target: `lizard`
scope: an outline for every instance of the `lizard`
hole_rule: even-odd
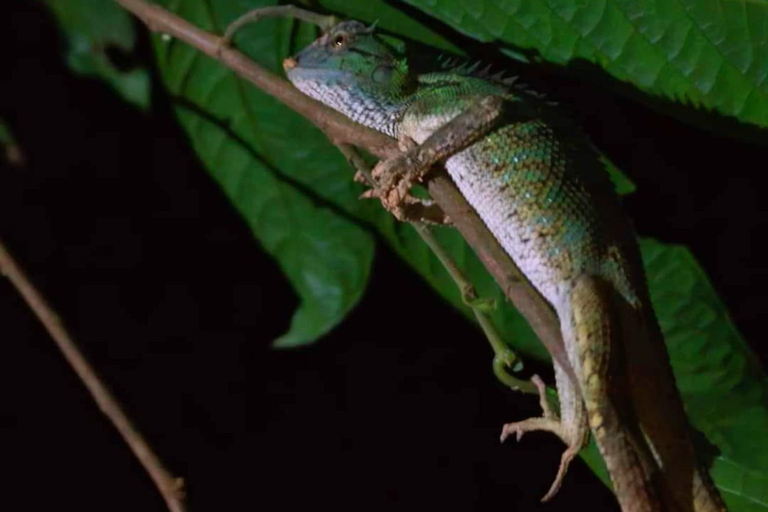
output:
[[[566,444],[556,478],[544,499],[550,499],[557,491],[572,460],[593,436],[606,463],[618,502],[624,512],[686,511],[719,512],[727,510],[704,468],[696,460],[681,399],[674,382],[660,328],[654,315],[634,231],[592,145],[561,121],[540,99],[500,80],[459,69],[419,74],[410,71],[406,43],[356,21],[343,21],[284,63],[287,78],[301,91],[360,123],[397,139],[404,154],[379,163],[373,171],[381,185],[367,197],[376,196],[400,219],[408,218],[420,201],[408,194],[412,185],[426,179],[434,166],[441,163],[457,187],[529,281],[553,307],[559,320],[568,366],[553,361],[560,406],[559,417],[550,409],[541,379],[534,380],[539,390],[543,416],[506,424],[501,438],[536,430],[552,432]]]

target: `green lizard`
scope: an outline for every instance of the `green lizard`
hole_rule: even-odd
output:
[[[417,75],[410,72],[403,41],[380,35],[356,21],[338,24],[284,65],[289,80],[300,90],[362,124],[399,139],[404,155],[378,164],[373,174],[381,180],[377,195],[398,218],[408,217],[418,201],[407,193],[413,183],[423,180],[433,164],[442,162],[455,184],[536,289],[549,301],[559,317],[569,368],[554,363],[560,406],[560,418],[549,410],[541,381],[537,381],[544,416],[505,425],[501,437],[540,429],[554,433],[566,443],[558,474],[545,500],[556,492],[571,460],[587,442],[590,429],[606,463],[623,512],[670,510],[713,512],[726,509],[705,471],[696,463],[679,394],[676,389],[660,331],[652,310],[634,234],[601,164],[586,141],[561,123],[539,99],[498,80],[458,70]]]

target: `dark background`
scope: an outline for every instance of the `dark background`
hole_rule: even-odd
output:
[[[154,84],[152,112],[142,113],[120,101],[104,83],[71,75],[62,63],[63,46],[53,22],[38,2],[16,2],[9,12],[0,12],[0,35],[4,49],[0,116],[11,126],[27,159],[22,168],[4,164],[0,173],[0,235],[65,321],[73,335],[172,471],[186,478],[192,510],[251,509],[278,504],[283,511],[314,507],[375,510],[571,510],[576,500],[603,510],[618,510],[611,495],[581,462],[573,466],[560,494],[548,505],[537,504],[555,474],[562,446],[551,436],[538,433],[500,447],[498,437],[502,423],[538,414],[537,400],[508,393],[490,374],[491,351],[476,329],[443,303],[405,265],[380,245],[368,293],[347,320],[313,347],[291,351],[272,351],[268,343],[286,330],[297,301],[274,261],[263,253],[245,225],[194,156],[162,90]],[[763,243],[766,211],[761,202],[767,148],[696,129],[591,83],[556,76],[557,96],[594,140],[638,184],[638,192],[626,201],[640,233],[689,246],[705,268],[743,333],[765,362],[764,325],[767,251]],[[3,351],[0,361],[0,463],[6,475],[2,501],[24,503],[23,510],[38,510],[53,503],[82,510],[165,510],[148,477],[91,400],[35,318],[6,281],[0,285]],[[144,42],[138,60],[151,66],[151,52]],[[379,321],[385,310],[392,323]]]

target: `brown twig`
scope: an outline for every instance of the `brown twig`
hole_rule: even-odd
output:
[[[415,231],[438,259],[461,292],[466,304],[470,307],[483,332],[490,344],[494,352],[493,367],[494,373],[501,382],[514,390],[530,394],[538,394],[538,389],[531,381],[519,379],[507,371],[521,362],[516,354],[504,343],[486,312],[477,304],[478,298],[477,293],[474,287],[440,244],[428,226],[418,222],[409,222]],[[356,149],[352,146],[345,144],[340,144],[336,146],[354,169],[362,174],[371,187],[378,188],[379,185],[373,177],[370,168]]]
[[[68,362],[92,396],[101,410],[113,424],[152,479],[162,496],[171,512],[185,512],[185,507],[183,500],[183,480],[171,475],[125,413],[117,400],[98,377],[95,371],[77,347],[58,316],[32,284],[0,241],[0,270],[11,282],[44,326]]]
[[[171,35],[219,61],[263,91],[269,94],[303,116],[324,132],[333,143],[356,145],[383,159],[400,154],[396,141],[380,133],[358,124],[298,91],[287,81],[271,73],[238,51],[223,44],[221,37],[198,28],[177,15],[144,0],[113,0],[141,19],[151,30]],[[549,305],[526,279],[445,173],[437,173],[427,184],[431,197],[449,217],[515,306],[526,319],[554,359],[568,372],[575,386],[578,386],[571,367],[566,357],[556,315]]]
[[[244,26],[268,17],[290,17],[314,24],[321,28],[324,32],[328,30],[341,20],[333,16],[325,16],[291,5],[282,5],[276,6],[265,7],[248,12],[237,19],[228,26],[222,38],[222,44],[226,46],[230,44],[235,33]]]

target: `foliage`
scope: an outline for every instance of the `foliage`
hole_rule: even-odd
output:
[[[83,75],[99,77],[109,83],[125,100],[142,108],[147,108],[149,104],[149,79],[148,70],[137,67],[125,66],[116,63],[117,58],[129,62],[136,45],[136,36],[130,15],[115,3],[103,0],[45,0],[53,12],[68,42],[67,63],[72,70]]]
[[[356,199],[362,189],[353,182],[346,162],[321,133],[291,111],[182,42],[153,37],[159,71],[190,142],[220,187],[226,192],[265,249],[275,257],[302,301],[289,331],[276,342],[283,347],[314,342],[344,318],[364,292],[372,263],[374,231],[454,307],[470,316],[458,292],[438,262],[408,226],[396,223],[379,206]],[[573,0],[409,0],[410,4],[477,40],[497,42],[505,52],[517,55],[526,52],[561,65],[579,58],[601,67],[605,73],[653,96],[716,110],[744,122],[768,127],[768,4],[762,0],[605,0],[587,3]],[[671,360],[691,421],[719,450],[711,470],[732,512],[768,510],[768,381],[697,262],[687,249],[647,239],[640,241],[653,301],[668,343]],[[369,22],[378,20],[380,28],[444,51],[459,52],[449,36],[402,5],[381,0],[357,1],[323,0],[319,3],[328,11]],[[283,20],[266,20],[237,34],[235,45],[274,72],[280,72],[282,59],[313,39],[313,29]],[[165,0],[160,3],[199,27],[218,33],[248,8],[271,3],[230,0]],[[76,48],[107,37],[79,19],[116,20],[115,12],[102,12],[102,2],[49,1]],[[505,304],[501,292],[455,230],[438,229],[439,240],[477,287],[479,294]],[[503,337],[521,354],[540,359],[548,357],[520,315],[503,305],[492,316]],[[69,57],[73,70],[97,69],[106,80],[135,102],[140,93],[127,94],[112,73],[85,57]],[[108,32],[132,47],[134,34],[120,21],[118,30]],[[585,457],[604,476],[592,446]]]

